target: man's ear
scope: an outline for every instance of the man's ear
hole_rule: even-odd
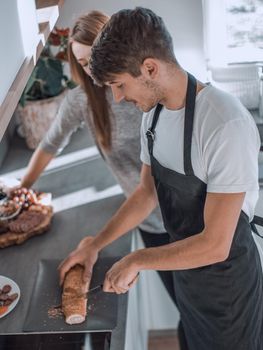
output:
[[[153,79],[157,76],[159,71],[159,67],[158,63],[155,59],[151,58],[146,58],[143,62],[142,67],[141,65],[141,70],[143,75],[148,78]]]

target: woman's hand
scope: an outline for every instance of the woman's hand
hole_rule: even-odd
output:
[[[60,276],[60,285],[62,285],[66,274],[71,268],[77,264],[83,265],[84,269],[83,277],[84,283],[91,279],[93,267],[97,260],[99,251],[98,250],[93,243],[95,237],[89,236],[81,240],[81,241],[75,250],[72,251],[67,258],[62,261],[58,268]]]
[[[139,272],[138,268],[136,268],[136,264],[134,263],[134,259],[132,254],[130,254],[123,258],[113,265],[110,270],[106,273],[105,282],[104,280],[103,290],[106,292],[114,292],[118,294],[126,293],[138,280]]]

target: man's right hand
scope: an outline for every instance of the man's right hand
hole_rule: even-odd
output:
[[[60,285],[62,285],[66,274],[71,268],[77,264],[79,264],[83,266],[85,270],[83,276],[84,283],[91,279],[93,267],[97,260],[99,251],[98,250],[93,243],[95,237],[89,236],[81,240],[81,241],[75,250],[71,252],[67,258],[62,261],[58,268],[60,276]]]

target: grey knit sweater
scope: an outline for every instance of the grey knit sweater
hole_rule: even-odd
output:
[[[124,193],[127,197],[131,194],[139,182],[141,166],[140,155],[140,129],[142,113],[132,103],[128,103],[124,101],[118,104],[114,102],[110,89],[107,92],[107,99],[111,110],[112,126],[112,148],[110,154],[103,153],[104,158],[110,169],[122,188]],[[91,113],[86,94],[80,87],[69,90],[60,107],[56,117],[50,129],[40,144],[41,149],[53,154],[59,153],[68,143],[71,135],[84,123],[86,124],[96,142],[93,124],[90,117]],[[159,208],[157,208],[140,226],[141,229],[153,233],[158,233],[165,232],[163,225]]]

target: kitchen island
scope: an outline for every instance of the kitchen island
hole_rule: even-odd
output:
[[[81,239],[88,234],[95,234],[111,216],[121,204],[124,199],[123,195],[118,195],[99,201],[83,205],[56,213],[53,219],[52,225],[49,231],[37,237],[32,238],[20,246],[13,246],[0,250],[0,274],[8,277],[14,280],[20,288],[21,293],[21,297],[16,307],[10,313],[0,320],[0,349],[5,349],[4,345],[6,339],[13,335],[25,335],[30,337],[30,334],[23,332],[23,326],[31,300],[38,269],[39,261],[45,259],[56,259],[61,260],[68,255],[69,252],[73,250]],[[117,325],[111,334],[110,347],[111,350],[124,350],[127,313],[128,294],[118,296]],[[117,241],[105,248],[101,253],[99,259],[110,257],[123,256],[130,252],[131,248],[131,234],[128,234]]]

